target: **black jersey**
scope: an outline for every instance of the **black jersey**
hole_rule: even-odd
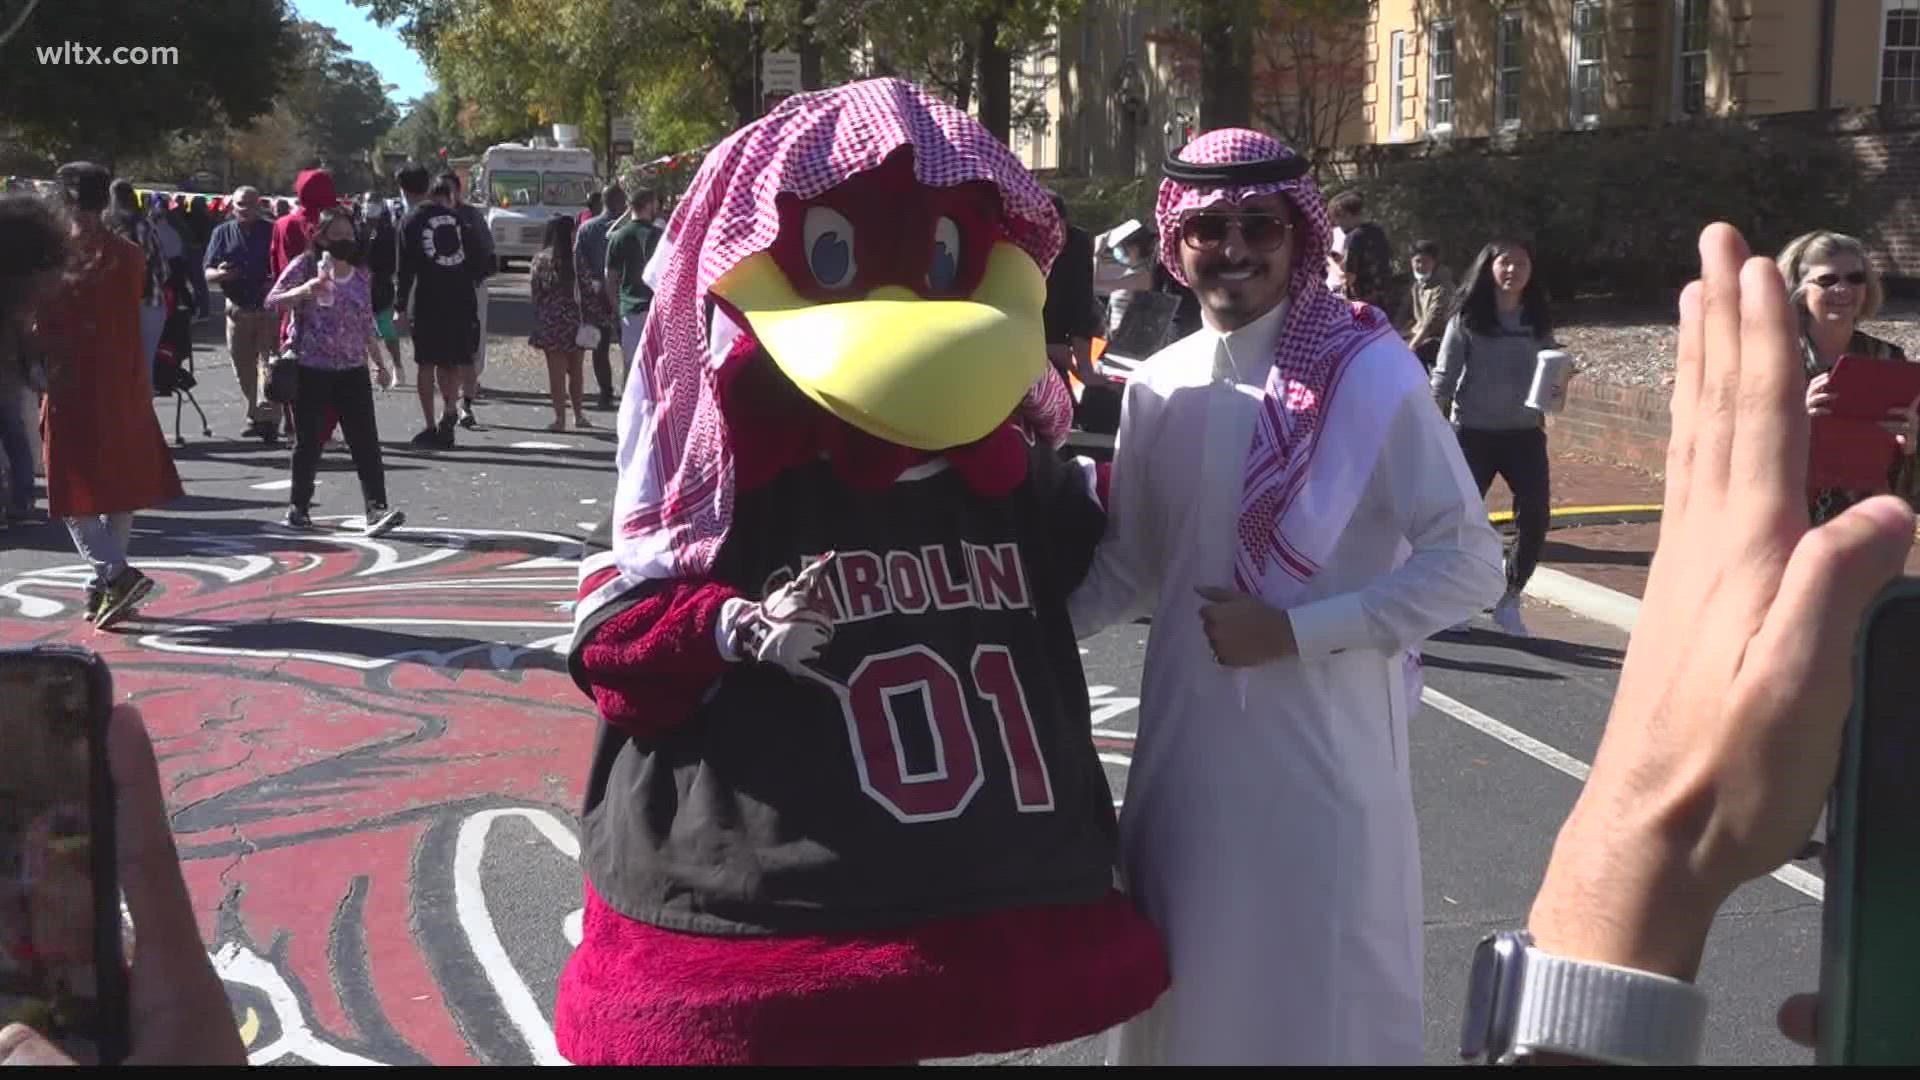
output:
[[[583,863],[595,890],[615,908],[658,927],[718,934],[802,933],[881,928],[1012,906],[1097,901],[1113,884],[1116,829],[1110,791],[1090,738],[1088,693],[1065,601],[1085,573],[1104,521],[1077,469],[1036,446],[1024,486],[1004,499],[979,498],[950,469],[866,494],[841,485],[827,462],[790,470],[765,488],[741,495],[711,576],[757,599],[790,578],[820,552],[838,553],[821,586],[834,613],[835,637],[805,678],[752,661],[730,665],[690,718],[645,746],[602,723],[587,789]]]
[[[480,254],[463,217],[453,208],[429,201],[415,206],[400,227],[397,309],[411,314],[416,322],[440,319],[468,320],[476,316],[477,304],[474,288],[481,275]]]

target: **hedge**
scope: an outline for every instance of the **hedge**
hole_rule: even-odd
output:
[[[1354,188],[1367,198],[1367,214],[1386,229],[1402,265],[1414,239],[1438,241],[1446,263],[1461,273],[1494,232],[1519,233],[1534,242],[1537,271],[1556,297],[1601,293],[1638,297],[1669,293],[1698,274],[1697,235],[1710,221],[1725,220],[1741,229],[1755,253],[1772,254],[1794,236],[1817,227],[1864,235],[1877,216],[1854,158],[1833,136],[1815,126],[1717,121],[1692,124],[1554,134],[1501,145],[1487,139],[1354,149],[1339,166],[1351,179],[1328,184],[1329,192]]]

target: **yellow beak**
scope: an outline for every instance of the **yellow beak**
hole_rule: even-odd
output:
[[[799,296],[771,256],[762,252],[740,263],[714,285],[712,290],[744,315],[752,332],[789,379],[820,406],[870,435],[916,449],[935,451],[978,441],[1003,424],[1047,366],[1042,320],[1046,282],[1031,257],[1013,244],[1000,242],[989,253],[986,272],[973,296],[964,300],[925,300],[904,287],[885,286],[856,301],[821,303]]]

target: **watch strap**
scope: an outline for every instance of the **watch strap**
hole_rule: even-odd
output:
[[[1708,1000],[1701,989],[1688,981],[1602,963],[1564,959],[1531,947],[1525,951],[1509,1052],[1516,1056],[1552,1052],[1608,1064],[1691,1065],[1698,1062]]]

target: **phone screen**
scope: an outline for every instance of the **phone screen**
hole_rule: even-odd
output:
[[[1875,609],[1868,622],[1860,658],[1860,677],[1830,828],[1833,863],[1827,884],[1821,1060],[1837,1064],[1910,1064],[1920,1060],[1920,792],[1920,612],[1920,581],[1909,580]]]
[[[0,1025],[17,1021],[37,1029],[83,1065],[118,1060],[116,1010],[122,1006],[117,889],[113,884],[110,807],[102,744],[109,701],[102,671],[88,657],[13,651],[0,658],[0,707],[4,717],[5,746],[0,755]],[[106,807],[105,835],[95,828],[95,813]],[[102,959],[108,964],[106,986],[100,976]]]

